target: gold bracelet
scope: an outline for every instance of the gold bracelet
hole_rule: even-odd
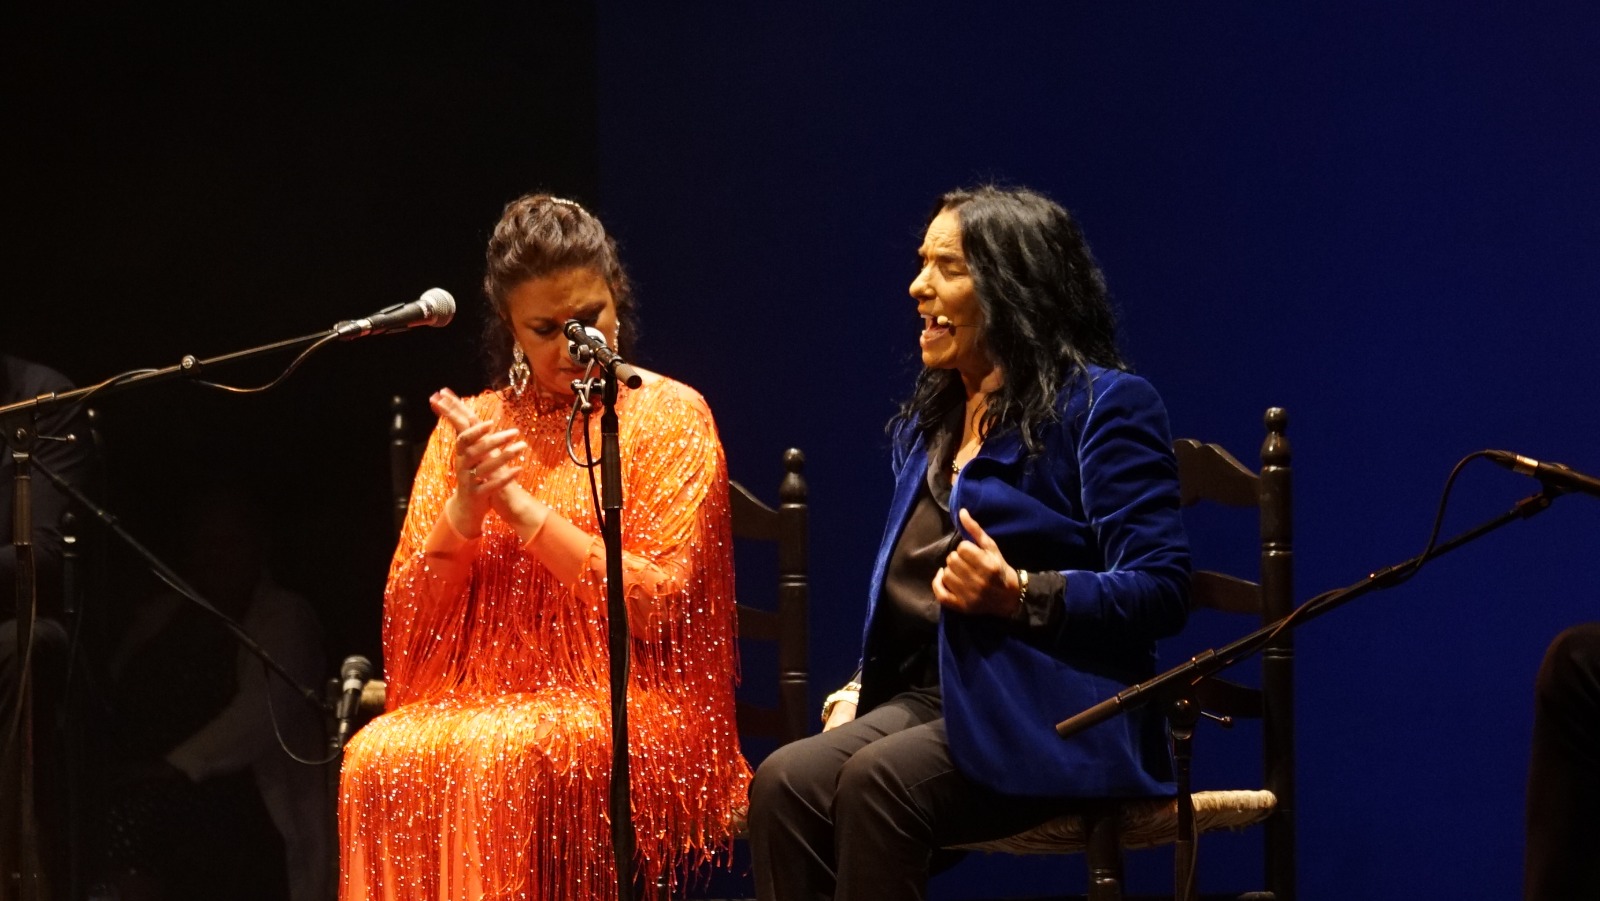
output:
[[[840,702],[848,702],[854,705],[859,703],[859,692],[861,687],[858,682],[853,681],[848,683],[842,688],[827,696],[822,706],[821,719],[825,725],[834,707]]]
[[[1019,616],[1026,608],[1027,597],[1029,584],[1029,575],[1026,570],[1016,569],[1019,584],[1018,609]]]

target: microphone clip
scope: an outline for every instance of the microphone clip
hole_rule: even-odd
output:
[[[579,365],[591,366],[596,358],[593,350],[588,342],[569,339],[568,348],[568,356],[571,361]]]
[[[582,378],[574,379],[570,382],[575,398],[575,410],[586,417],[593,412],[597,402],[594,395],[603,394],[603,383],[601,379],[592,375],[593,365],[592,360],[589,364],[589,369]]]

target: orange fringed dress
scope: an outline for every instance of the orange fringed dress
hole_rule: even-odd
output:
[[[533,398],[498,391],[468,401],[479,416],[521,429],[531,448],[520,483],[592,537],[585,574],[577,585],[562,584],[522,549],[513,530],[491,513],[467,577],[430,568],[423,546],[454,486],[454,432],[445,425],[434,431],[417,474],[404,531],[390,570],[383,627],[388,711],[357,732],[344,754],[340,803],[342,901],[464,901],[474,899],[611,899],[617,896],[606,802],[610,767],[610,715],[604,553],[586,472],[568,461],[565,446],[567,405],[537,411]],[[709,410],[697,392],[653,374],[618,402],[624,485],[624,581],[630,611],[642,600],[657,612],[632,640],[629,698],[630,782],[640,873],[648,881],[703,863],[729,840],[736,816],[745,809],[750,772],[738,749],[734,720],[734,595],[725,462]],[[582,427],[574,427],[574,444],[582,454]],[[590,441],[599,450],[598,415]]]

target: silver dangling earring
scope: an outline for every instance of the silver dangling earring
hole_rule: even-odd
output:
[[[520,344],[514,344],[511,364],[508,371],[508,382],[516,397],[521,398],[531,378],[531,370]]]

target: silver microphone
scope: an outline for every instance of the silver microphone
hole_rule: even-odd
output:
[[[442,327],[450,323],[456,311],[456,302],[448,292],[439,288],[432,288],[410,303],[394,305],[363,318],[338,322],[332,329],[342,341],[371,335],[400,331],[419,326]]]

